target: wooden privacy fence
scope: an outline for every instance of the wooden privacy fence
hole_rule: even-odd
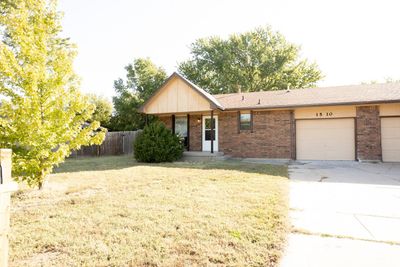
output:
[[[111,132],[107,132],[104,142],[100,145],[86,146],[77,151],[73,151],[70,157],[87,156],[105,156],[114,155],[133,154],[133,143],[137,136],[142,130],[136,131],[129,131]]]

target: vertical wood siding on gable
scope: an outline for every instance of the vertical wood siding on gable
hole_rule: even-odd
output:
[[[177,78],[170,81],[148,104],[144,111],[145,113],[150,114],[175,113],[193,112],[200,111],[206,111],[211,110],[211,106],[209,102],[199,93],[189,86],[183,81]]]

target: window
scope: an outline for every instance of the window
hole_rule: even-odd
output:
[[[251,130],[252,125],[251,118],[251,113],[240,113],[240,130]]]
[[[215,122],[215,118],[213,118],[213,122],[214,128],[212,131],[211,128],[211,119],[209,118],[205,118],[205,139],[206,141],[210,141],[211,140],[211,136],[213,132],[213,138],[214,136],[213,140],[215,140]]]
[[[175,134],[178,134],[183,140],[184,146],[187,147],[188,143],[188,134],[187,130],[188,126],[187,118],[186,116],[184,117],[176,117],[175,120]]]
[[[180,135],[182,137],[187,137],[187,117],[176,117],[175,120],[175,133]]]

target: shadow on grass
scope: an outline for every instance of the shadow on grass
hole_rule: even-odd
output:
[[[116,170],[139,166],[157,167],[176,168],[211,170],[232,170],[250,173],[265,174],[275,176],[279,176],[288,177],[287,166],[269,165],[267,164],[251,163],[242,162],[238,160],[230,160],[198,162],[186,162],[180,161],[172,163],[140,163],[136,162],[132,155],[125,156],[84,157],[66,159],[68,160],[55,169],[55,173],[90,171],[95,171]]]
[[[55,168],[55,173],[75,172],[90,171],[118,170],[131,167],[137,165],[135,160],[132,155],[125,155],[121,156],[114,156],[92,157],[83,157],[71,158],[67,159],[64,163],[60,164],[59,167]]]
[[[165,167],[176,168],[203,169],[206,170],[232,170],[250,173],[265,174],[275,176],[280,176],[288,178],[288,173],[287,166],[272,165],[266,164],[254,163],[250,163],[239,161],[241,160],[228,159],[228,160],[201,162],[178,162],[166,164],[160,164]]]

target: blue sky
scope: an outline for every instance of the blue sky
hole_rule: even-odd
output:
[[[385,77],[400,78],[400,30],[399,0],[363,1],[337,0],[333,1],[295,0],[245,0],[241,1],[211,0],[194,1],[190,0],[147,0],[143,1],[127,0],[59,0],[59,9],[64,12],[63,26],[64,30],[63,35],[70,38],[78,45],[79,53],[75,63],[75,70],[82,79],[82,91],[94,93],[110,97],[114,94],[113,81],[119,77],[125,77],[124,66],[131,62],[137,57],[148,57],[171,73],[176,69],[177,63],[189,57],[189,45],[198,38],[214,35],[227,36],[232,33],[250,30],[258,26],[270,25],[273,29],[285,35],[288,40],[302,46],[302,56],[318,64],[325,76],[318,86],[357,84],[364,81],[377,80],[383,81]]]

